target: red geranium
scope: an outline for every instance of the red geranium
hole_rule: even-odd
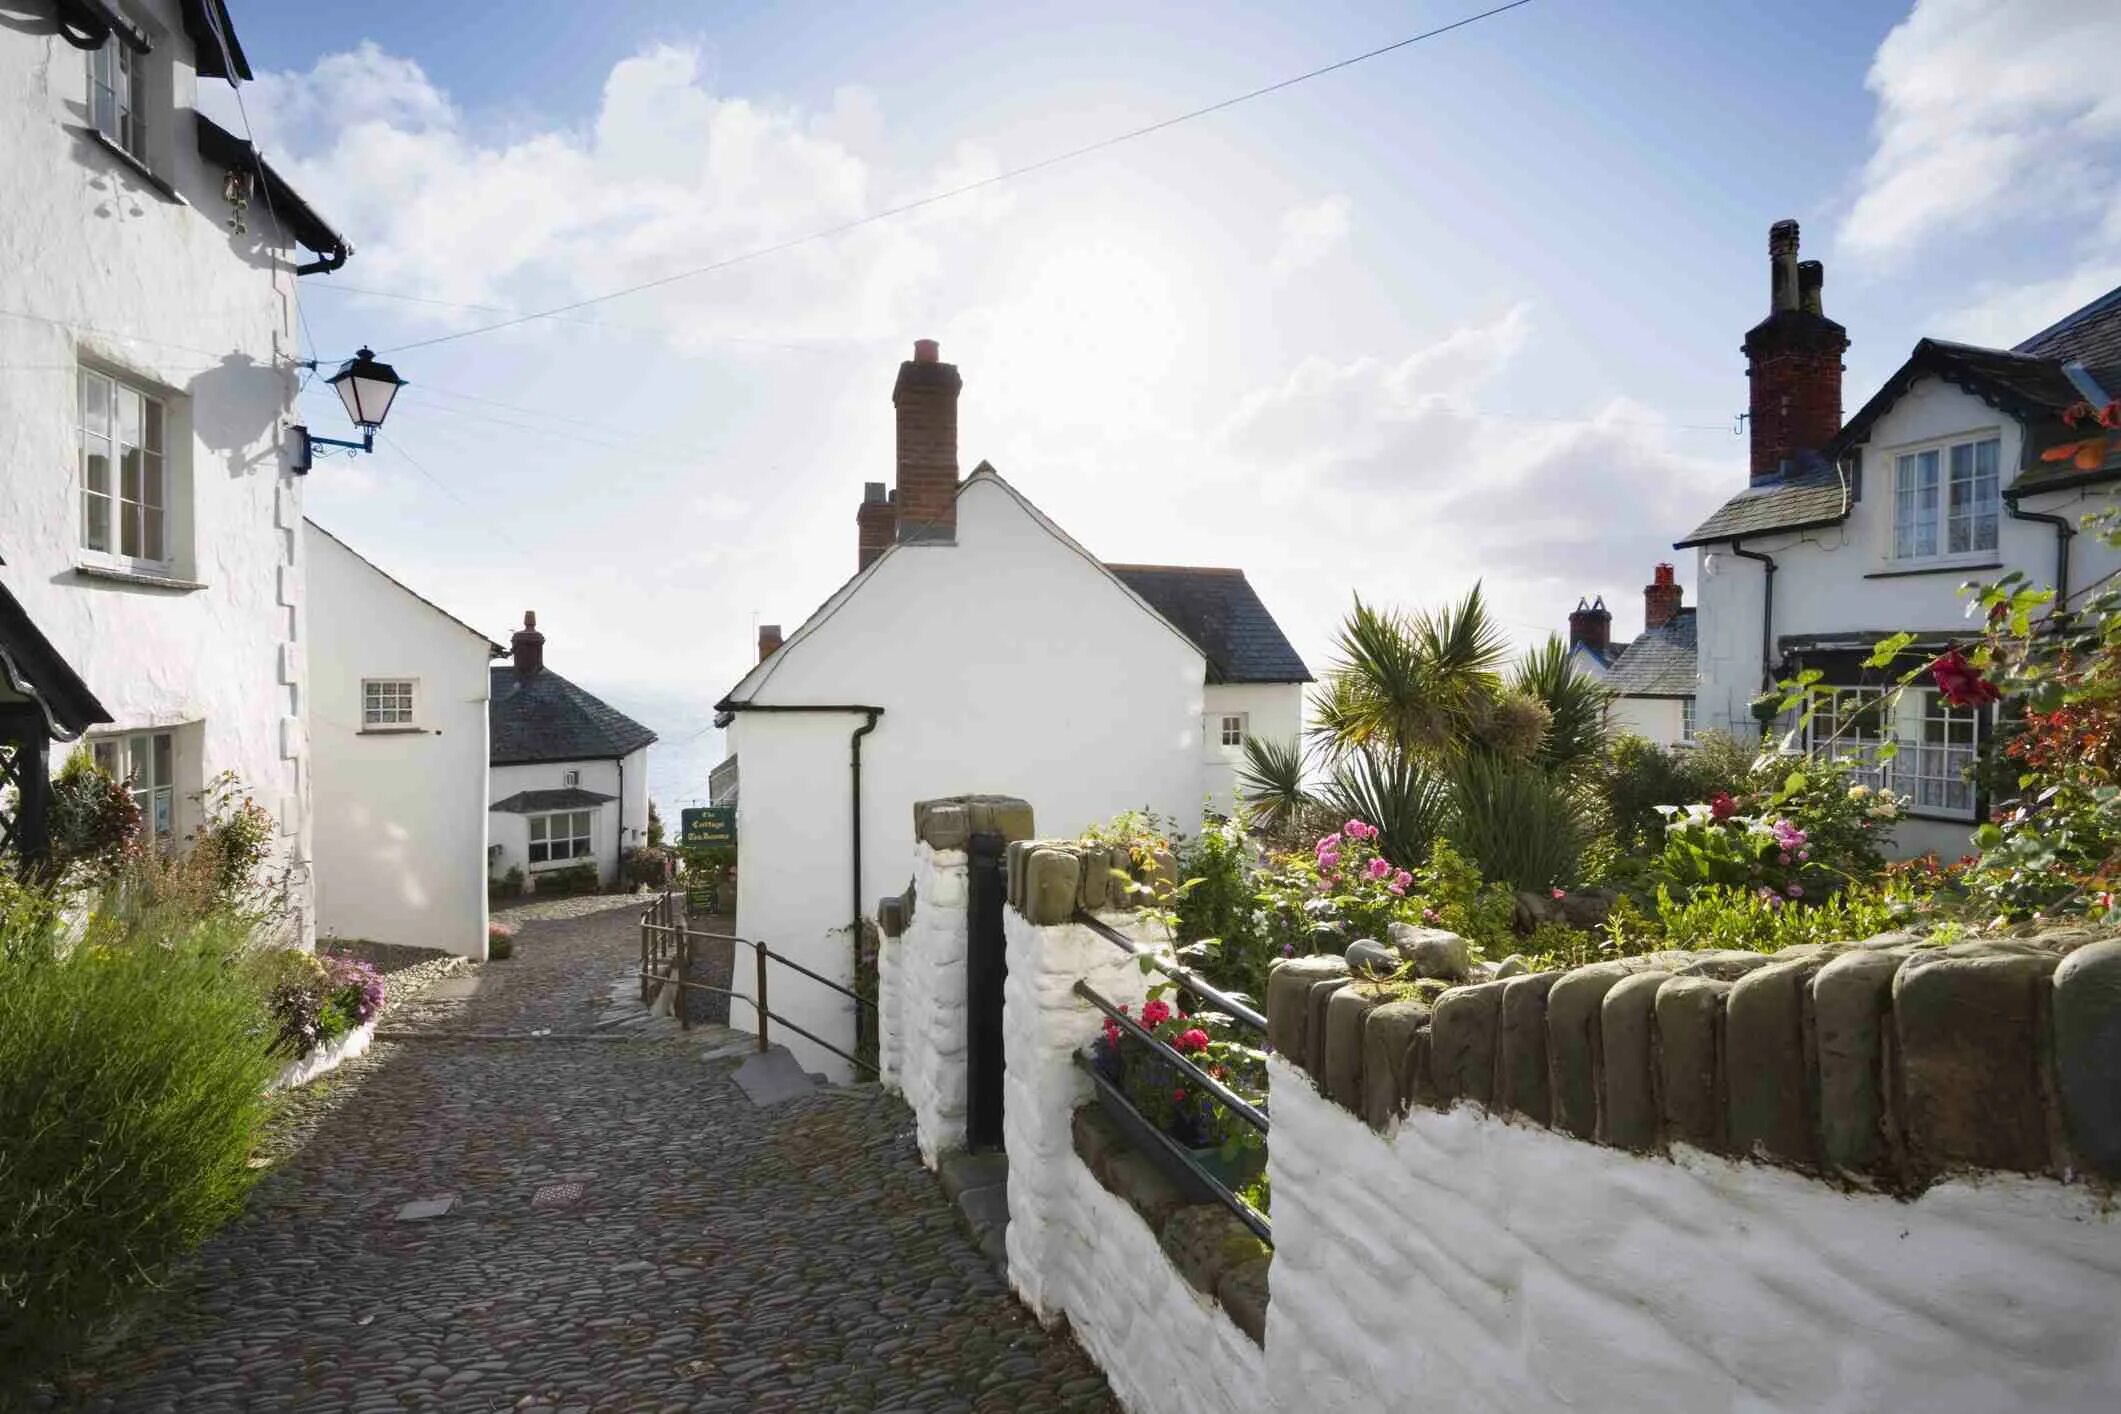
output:
[[[1930,666],[1930,674],[1948,703],[1955,708],[1973,708],[1998,701],[2001,697],[2001,691],[1983,676],[1981,670],[1967,659],[1961,650],[1953,648],[1935,660]]]
[[[1142,1010],[1141,1021],[1144,1026],[1153,1027],[1169,1019],[1172,1013],[1170,1006],[1161,999],[1152,999],[1145,1004]]]
[[[1191,1053],[1205,1050],[1209,1044],[1209,1037],[1205,1031],[1196,1027],[1185,1031],[1175,1038],[1172,1044],[1181,1053]]]
[[[1737,814],[1738,804],[1728,791],[1718,791],[1711,797],[1709,803],[1711,818],[1719,821],[1728,819]]]

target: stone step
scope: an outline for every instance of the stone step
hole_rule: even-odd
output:
[[[937,1174],[947,1200],[957,1209],[959,1220],[995,1269],[1006,1277],[1007,1262],[1006,1233],[1009,1221],[1007,1190],[1008,1163],[1006,1155],[1000,1152],[974,1153],[959,1151],[943,1155],[938,1163]]]

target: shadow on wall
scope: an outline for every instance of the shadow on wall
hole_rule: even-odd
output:
[[[288,391],[285,373],[242,352],[223,355],[217,364],[193,377],[186,390],[191,400],[194,437],[225,459],[232,478],[247,475],[262,464],[278,473],[282,448],[276,434]]]

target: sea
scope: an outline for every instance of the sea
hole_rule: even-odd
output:
[[[726,755],[723,732],[713,726],[713,704],[719,695],[712,690],[641,684],[613,685],[581,680],[581,687],[655,732],[659,740],[648,749],[649,795],[669,829],[676,830],[678,810],[685,806],[708,804],[709,773]]]

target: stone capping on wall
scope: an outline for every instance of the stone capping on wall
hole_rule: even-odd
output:
[[[1034,925],[1049,926],[1070,922],[1078,910],[1092,913],[1136,909],[1144,886],[1152,886],[1158,881],[1176,885],[1176,861],[1165,851],[1145,866],[1136,867],[1127,848],[1077,840],[1024,840],[1008,845],[1008,904]]]
[[[1902,932],[1853,943],[1795,946],[1774,954],[1677,951],[1453,987],[1430,1000],[1350,973],[1343,957],[1296,958],[1273,968],[1266,996],[1270,1047],[1306,1072],[1324,1094],[1384,1133],[1413,1105],[1444,1111],[1463,1100],[1594,1143],[1652,1155],[1675,1143],[1910,1197],[1955,1172],[1995,1170],[2095,1181],[2121,1180],[2121,943],[2110,930],[2076,930],[1939,945]]]
[[[1263,1347],[1272,1251],[1220,1202],[1189,1203],[1147,1156],[1137,1151],[1108,1116],[1093,1103],[1074,1110],[1071,1127],[1074,1151],[1101,1186],[1133,1208],[1155,1236],[1162,1254],[1189,1285],[1222,1308],[1226,1315],[1255,1344]]]
[[[919,801],[913,805],[915,838],[936,850],[966,850],[974,833],[998,832],[1006,842],[1024,840],[1033,833],[1033,811],[1029,803],[1016,797],[973,794]]]

